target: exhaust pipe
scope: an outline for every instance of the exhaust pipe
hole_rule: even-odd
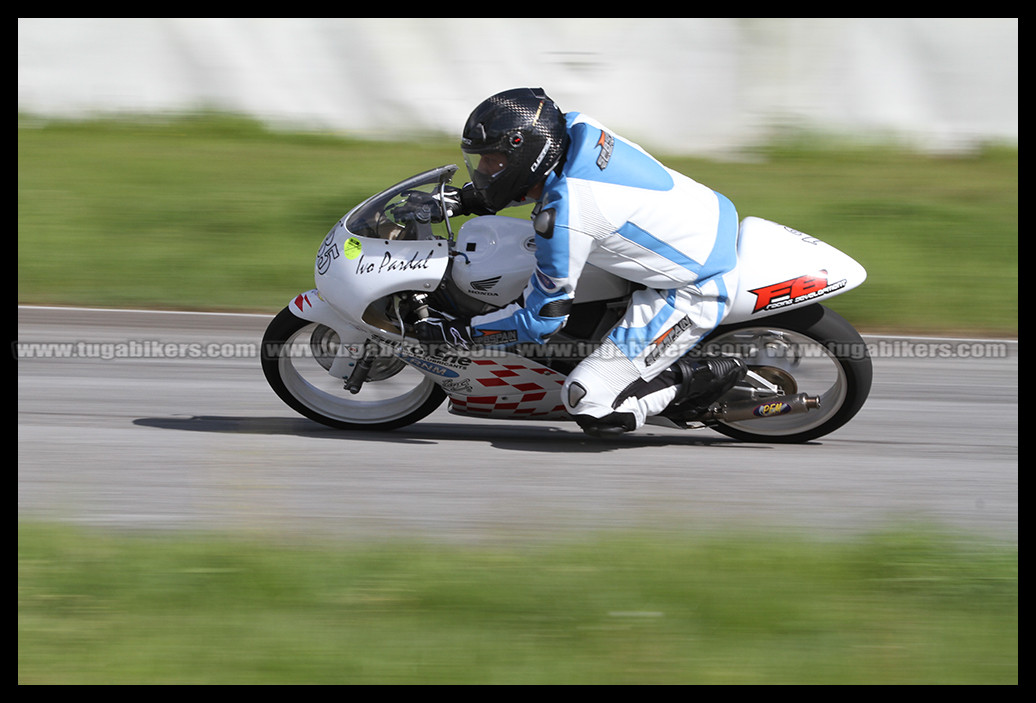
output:
[[[738,421],[778,417],[790,414],[803,413],[820,407],[820,398],[816,396],[809,396],[803,392],[795,395],[778,396],[761,401],[757,400],[718,404],[713,406],[702,419],[708,419],[722,421]]]

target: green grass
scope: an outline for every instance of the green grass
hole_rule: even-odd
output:
[[[18,131],[18,297],[20,303],[237,310],[276,312],[299,291],[312,287],[313,258],[320,241],[337,219],[365,197],[420,170],[460,160],[456,143],[440,139],[399,143],[356,141],[328,135],[274,133],[246,120],[221,115],[178,119],[128,122],[40,122],[22,117]],[[1018,150],[993,149],[967,156],[925,156],[883,147],[786,145],[757,151],[748,160],[732,161],[662,157],[664,161],[732,198],[742,215],[758,215],[815,235],[850,253],[869,270],[865,286],[832,300],[830,305],[867,330],[1017,335]]]
[[[123,535],[23,524],[19,527],[18,678],[20,684],[817,684],[1017,684],[1017,549],[970,543],[923,531],[890,532],[838,543],[730,536],[614,534],[600,539],[508,548],[394,543],[349,545],[315,542],[269,545],[246,537]]]

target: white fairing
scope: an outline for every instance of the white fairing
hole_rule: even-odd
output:
[[[816,238],[777,223],[754,217],[745,217],[740,226],[738,246],[739,256],[739,286],[730,310],[723,322],[728,323],[763,317],[818,302],[856,287],[864,282],[867,272],[858,262],[835,248]]]
[[[824,300],[859,286],[866,278],[866,270],[850,256],[816,238],[775,222],[747,216],[739,226],[739,283],[726,323],[763,317]],[[434,290],[446,270],[448,250],[444,240],[388,241],[354,236],[339,223],[327,236],[317,256],[316,281],[322,297],[354,324],[361,321],[367,304],[379,297],[408,290]],[[452,279],[465,295],[501,307],[521,296],[535,268],[535,234],[530,221],[504,216],[484,216],[467,221],[457,234]],[[595,267],[587,266],[577,288],[576,301],[617,298],[628,292],[628,283]]]
[[[447,242],[435,239],[413,241],[377,239],[355,236],[340,222],[329,233],[322,244],[316,259],[315,278],[320,295],[349,320],[360,322],[369,303],[389,295],[406,291],[434,291],[446,270],[449,256]]]

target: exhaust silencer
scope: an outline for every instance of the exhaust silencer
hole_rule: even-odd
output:
[[[726,421],[738,421],[778,417],[790,414],[803,413],[820,407],[820,398],[816,396],[809,396],[803,393],[792,395],[778,396],[762,400],[744,401],[714,405],[707,415],[707,419]]]

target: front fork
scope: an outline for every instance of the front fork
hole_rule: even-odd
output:
[[[353,394],[359,393],[370,372],[378,352],[378,345],[367,341],[364,346],[364,351],[362,356],[355,364],[352,371],[345,383],[344,389]]]
[[[400,359],[385,359],[383,346],[370,338],[370,333],[351,323],[321,298],[316,289],[311,289],[296,296],[289,304],[290,311],[298,317],[323,326],[338,336],[338,346],[333,355],[327,354],[322,356],[328,361],[320,363],[333,378],[344,379],[344,389],[353,394],[359,393],[365,382],[383,380],[398,372],[407,365]],[[405,330],[414,320],[428,316],[427,293],[414,293],[392,295],[391,308],[385,312],[385,322],[388,327],[398,327]]]
[[[291,312],[300,318],[323,325],[338,335],[338,347],[334,356],[324,367],[330,375],[336,378],[350,378],[345,387],[352,393],[358,392],[369,372],[377,350],[369,340],[369,335],[348,321],[320,297],[316,288],[297,295],[289,305]],[[350,351],[363,344],[363,353],[357,362],[357,355]],[[356,382],[350,386],[355,376]]]

